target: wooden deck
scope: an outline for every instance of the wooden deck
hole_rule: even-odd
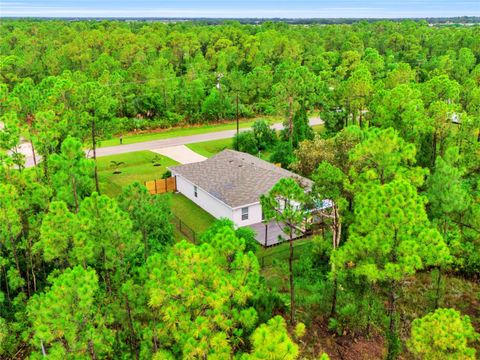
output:
[[[254,230],[256,234],[256,239],[262,246],[267,247],[277,245],[287,240],[288,240],[288,236],[282,230],[282,228],[275,222],[273,221],[267,224],[262,223],[258,223],[247,226]],[[298,237],[302,237],[302,234],[296,236]]]

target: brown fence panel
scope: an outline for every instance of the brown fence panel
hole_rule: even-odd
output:
[[[156,194],[156,187],[155,189],[156,182],[154,181],[147,181],[146,180],[145,185],[147,189],[150,193],[151,194]]]
[[[176,191],[176,181],[175,177],[168,177],[170,178],[163,179],[159,179],[151,181],[147,181],[146,180],[145,185],[150,193],[151,194],[162,194],[166,192],[172,192]]]
[[[175,177],[170,177],[164,180],[166,180],[166,185],[167,191],[176,191],[176,181]]]

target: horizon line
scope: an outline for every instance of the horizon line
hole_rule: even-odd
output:
[[[163,17],[155,16],[136,16],[132,17],[124,16],[100,16],[50,16],[46,15],[42,16],[20,15],[0,15],[0,18],[18,18],[41,19],[118,19],[173,19],[177,20],[194,19],[236,20],[237,19],[255,19],[262,20],[267,19],[290,20],[312,20],[335,19],[352,19],[408,19],[446,19],[469,18],[476,18],[480,19],[480,15],[466,15],[444,16],[409,16],[393,17],[389,16],[381,17],[371,17],[367,16],[355,17],[282,17],[266,17],[244,16],[236,17],[202,16],[189,16],[179,17],[161,16]]]

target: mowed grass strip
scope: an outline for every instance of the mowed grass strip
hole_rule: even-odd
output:
[[[209,158],[225,149],[233,149],[233,138],[228,138],[226,139],[213,140],[209,141],[189,144],[185,145],[192,150],[203,156]]]
[[[142,182],[161,178],[168,166],[172,166],[179,163],[167,157],[148,151],[139,151],[135,152],[115,155],[102,157],[97,158],[98,170],[100,186],[100,190],[105,194],[111,196],[115,196],[121,193],[123,187],[137,181]],[[154,166],[153,159],[158,158],[160,166]],[[115,167],[113,162],[124,164]],[[113,174],[117,168],[121,172],[118,174]]]
[[[216,219],[210,214],[201,208],[189,199],[183,195],[179,193],[173,193],[171,199],[172,212],[176,216],[185,224],[196,233],[196,237],[200,235],[210,227]]]
[[[165,139],[183,136],[187,136],[213,132],[236,129],[236,121],[230,121],[225,123],[220,123],[205,125],[192,125],[182,128],[177,128],[161,129],[157,131],[151,130],[153,131],[136,134],[127,134],[123,136],[123,144],[128,144],[148,141]],[[115,146],[120,144],[119,135],[114,137],[100,142],[99,147]],[[251,127],[257,119],[242,119],[239,123],[239,128],[244,128]],[[268,119],[271,123],[283,121],[277,117],[264,117],[261,119]]]

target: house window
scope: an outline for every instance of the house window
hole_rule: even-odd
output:
[[[198,197],[197,186],[194,185],[193,190],[194,188],[194,196],[197,197]]]
[[[242,217],[241,216],[242,221],[247,220],[248,220],[248,210],[249,208],[247,207],[245,207],[241,209]]]

